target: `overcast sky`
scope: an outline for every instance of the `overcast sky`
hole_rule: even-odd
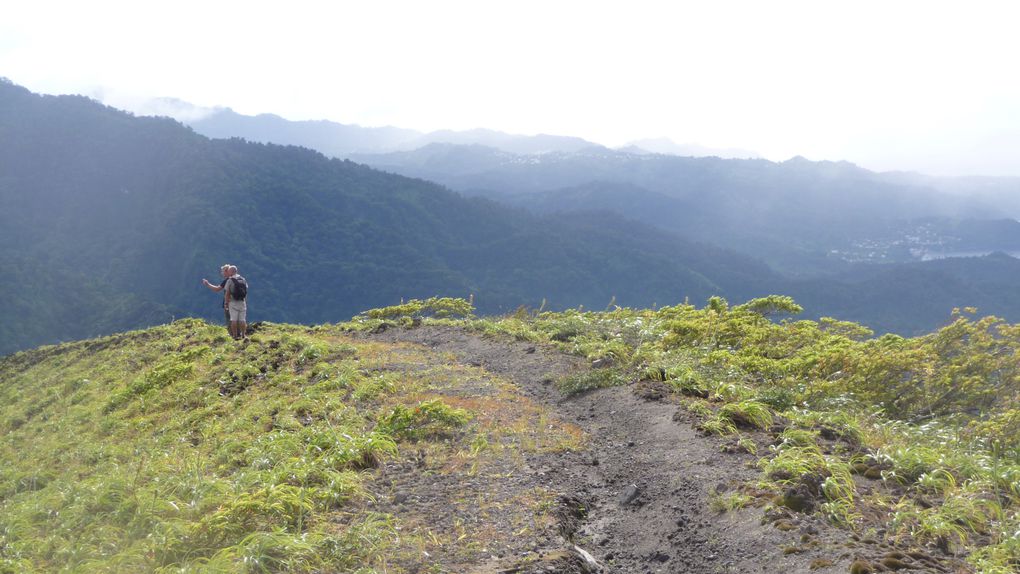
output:
[[[228,106],[244,114],[271,112],[290,119],[325,119],[368,126],[391,125],[422,130],[486,127],[515,133],[577,135],[612,147],[640,138],[667,137],[679,143],[753,150],[774,161],[800,154],[811,159],[845,159],[876,170],[904,169],[936,174],[1020,175],[1020,2],[853,1],[704,1],[427,1],[288,2],[224,1],[128,2],[32,0],[4,2],[0,27],[0,75],[42,93],[83,93],[124,107],[148,97],[174,97],[203,106]]]

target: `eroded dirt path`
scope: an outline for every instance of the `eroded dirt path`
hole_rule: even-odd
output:
[[[598,390],[565,399],[552,382],[561,375],[591,367],[585,362],[552,349],[502,338],[488,338],[460,329],[426,326],[413,329],[391,329],[370,336],[378,340],[419,344],[436,351],[452,353],[461,362],[478,366],[513,381],[528,398],[551,406],[556,414],[587,432],[589,448],[575,452],[535,455],[528,458],[529,472],[549,488],[560,493],[567,507],[584,508],[586,513],[576,515],[563,534],[569,539],[556,548],[539,548],[536,552],[550,555],[478,570],[484,572],[589,572],[597,569],[582,567],[580,559],[564,560],[575,544],[595,558],[604,572],[735,573],[770,572],[799,573],[847,573],[856,553],[844,534],[815,517],[800,515],[787,522],[788,528],[781,530],[772,523],[762,524],[762,509],[747,509],[722,514],[710,508],[712,494],[728,492],[757,476],[751,454],[723,454],[724,439],[700,436],[693,428],[693,419],[667,397],[651,400],[636,393],[634,385]]]

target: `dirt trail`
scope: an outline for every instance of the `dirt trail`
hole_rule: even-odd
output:
[[[689,415],[668,399],[650,400],[635,393],[635,385],[607,388],[564,399],[551,380],[590,365],[552,349],[506,339],[487,338],[460,329],[426,326],[414,329],[392,329],[370,336],[379,340],[416,343],[438,351],[453,353],[462,362],[479,366],[513,381],[527,397],[551,406],[560,417],[581,427],[590,436],[588,451],[533,456],[529,461],[534,473],[544,478],[546,486],[560,493],[569,506],[588,509],[566,532],[571,542],[590,554],[607,572],[732,573],[772,572],[797,573],[847,573],[857,552],[852,541],[847,548],[847,534],[830,527],[819,518],[801,515],[791,517],[782,531],[772,523],[762,524],[762,510],[753,508],[720,514],[708,506],[712,492],[727,492],[758,475],[749,454],[724,454],[721,449],[726,439],[699,436]],[[575,566],[533,566],[495,570],[500,572],[585,571],[574,559]]]

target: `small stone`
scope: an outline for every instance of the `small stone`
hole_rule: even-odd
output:
[[[624,489],[619,498],[619,503],[622,505],[627,505],[631,504],[640,496],[641,492],[640,488],[637,485],[633,484]]]
[[[818,535],[819,531],[818,528],[812,525],[803,525],[800,530],[803,534],[810,535]]]

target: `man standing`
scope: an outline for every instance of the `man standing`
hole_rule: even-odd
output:
[[[229,314],[231,335],[236,339],[242,339],[246,337],[246,299],[248,286],[244,277],[238,274],[236,266],[231,265],[228,269],[229,276],[226,281],[224,288],[226,295],[227,307]]]
[[[224,291],[226,283],[230,275],[229,270],[231,266],[230,264],[224,264],[220,269],[222,280],[218,286],[211,283],[204,278],[202,280],[204,285],[212,291],[217,293]],[[225,320],[225,324],[232,337],[233,334],[228,306],[227,294],[224,292],[223,307]]]

